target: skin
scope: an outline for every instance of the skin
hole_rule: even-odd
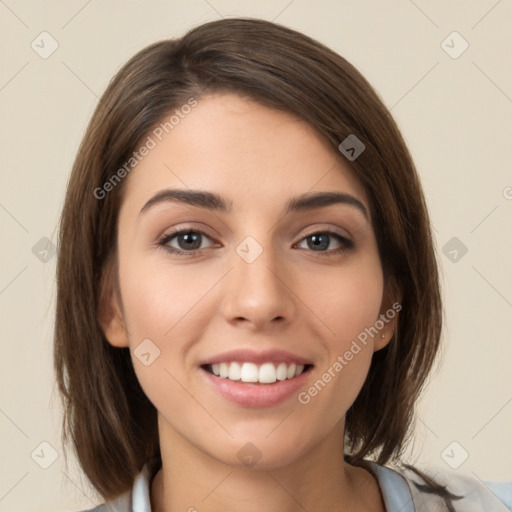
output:
[[[207,95],[138,165],[128,178],[118,224],[118,271],[121,299],[112,291],[102,322],[108,341],[116,347],[131,347],[135,371],[143,389],[158,411],[163,467],[152,482],[151,499],[154,512],[246,510],[296,511],[301,507],[307,510],[385,511],[378,485],[371,473],[343,462],[345,414],[365,382],[373,352],[389,343],[396,322],[392,321],[359,352],[307,406],[300,403],[295,395],[276,406],[252,409],[227,401],[208,384],[198,364],[207,358],[235,348],[283,349],[313,361],[314,366],[308,377],[306,390],[346,351],[357,336],[393,304],[386,289],[365,191],[342,157],[311,126],[288,113],[272,110],[234,94]],[[140,213],[147,201],[160,191],[171,188],[213,191],[232,203],[232,212],[221,212],[175,202],[161,202]],[[282,211],[289,198],[312,192],[343,192],[356,198],[367,208],[368,219],[356,206],[337,204],[283,215]],[[182,256],[168,253],[158,242],[175,228],[202,231],[207,235],[198,254]],[[331,237],[327,250],[314,250],[308,245],[309,235],[335,230],[355,245],[335,254],[344,244]],[[235,248],[249,235],[262,247],[263,253],[251,264],[240,257]],[[147,367],[132,352],[147,338],[160,349],[160,355]],[[262,457],[254,467],[246,467],[236,454],[248,441],[256,446]],[[185,250],[176,237],[168,245]]]

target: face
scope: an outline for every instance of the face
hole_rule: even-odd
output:
[[[259,467],[275,467],[289,463],[322,444],[342,440],[345,414],[364,384],[373,352],[385,346],[392,333],[393,321],[379,322],[379,315],[388,311],[383,276],[366,193],[343,159],[308,124],[287,113],[276,111],[229,93],[204,97],[142,160],[129,176],[119,217],[118,232],[118,270],[121,304],[112,296],[111,315],[103,322],[106,336],[113,346],[130,346],[135,371],[143,389],[158,411],[161,437],[228,464],[241,466],[248,457],[259,458]]]

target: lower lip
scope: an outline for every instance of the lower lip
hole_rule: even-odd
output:
[[[303,386],[311,370],[311,367],[299,376],[270,384],[246,383],[241,382],[219,377],[200,367],[200,369],[214,389],[229,400],[245,407],[270,407],[281,403],[298,393]]]

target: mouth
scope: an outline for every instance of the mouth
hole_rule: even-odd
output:
[[[207,386],[224,399],[243,407],[254,408],[272,407],[287,403],[306,385],[314,365],[312,361],[287,351],[275,349],[258,350],[239,348],[200,361],[198,366]]]
[[[283,362],[265,362],[262,364],[258,364],[248,361],[227,361],[225,362],[204,364],[200,367],[207,372],[221,379],[246,383],[269,385],[299,377],[310,370],[314,366],[311,364],[302,364]]]

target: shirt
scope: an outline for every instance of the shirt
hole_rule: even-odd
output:
[[[387,512],[510,512],[512,508],[512,482],[485,482],[475,478],[440,469],[436,471],[428,470],[428,475],[441,484],[450,492],[463,498],[456,500],[445,500],[437,494],[433,493],[422,478],[411,470],[399,468],[391,468],[367,461],[369,469],[375,477],[379,485]],[[132,489],[121,495],[115,499],[84,512],[151,512],[150,497],[150,487],[155,471],[150,461],[143,468],[135,480]]]

